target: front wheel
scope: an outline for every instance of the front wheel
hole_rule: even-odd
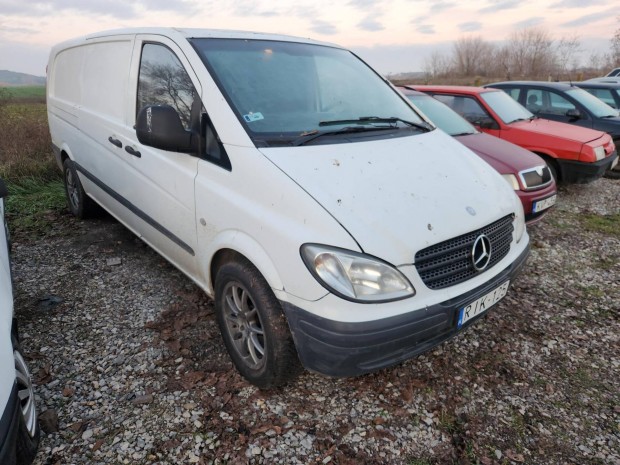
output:
[[[13,337],[14,355],[14,361],[16,376],[16,381],[18,392],[20,414],[19,416],[16,446],[17,465],[24,465],[32,463],[37,451],[40,435],[40,431],[37,420],[34,391],[29,371],[26,363],[21,353],[20,346]]]
[[[216,308],[216,316],[225,345],[238,371],[251,383],[262,389],[283,385],[298,375],[301,371],[301,367],[290,331],[280,304],[265,279],[249,261],[241,258],[235,261],[228,262],[221,266],[217,273],[215,284]]]

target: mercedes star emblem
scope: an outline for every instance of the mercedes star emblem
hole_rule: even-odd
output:
[[[490,261],[491,256],[492,248],[489,238],[484,234],[480,234],[476,239],[472,248],[472,261],[474,268],[478,271],[483,271],[488,265]]]

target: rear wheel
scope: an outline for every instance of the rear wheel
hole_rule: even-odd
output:
[[[67,158],[63,164],[63,170],[65,190],[68,207],[72,214],[78,218],[83,219],[93,215],[96,210],[96,205],[92,199],[86,194],[79,179],[74,162]]]
[[[19,405],[20,412],[18,424],[16,447],[17,465],[26,465],[32,463],[37,451],[40,437],[40,431],[38,425],[34,391],[29,370],[21,352],[21,349],[18,342],[13,337],[14,356],[14,360],[18,393]]]
[[[217,320],[227,349],[237,369],[249,382],[263,389],[282,385],[294,378],[302,371],[290,331],[280,303],[276,298],[263,276],[249,261],[240,258],[220,266],[217,273],[215,287]]]

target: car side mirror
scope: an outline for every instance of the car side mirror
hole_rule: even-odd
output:
[[[144,107],[138,115],[136,123],[136,132],[139,142],[144,145],[149,146],[168,151],[181,152],[191,152],[193,149],[191,142],[191,132],[185,129],[178,113],[172,106],[166,105],[153,105]]]
[[[580,110],[576,109],[571,109],[566,112],[566,116],[573,120],[580,119],[582,115],[581,114]]]
[[[7,196],[8,194],[8,189],[5,183],[1,178],[0,180],[0,198],[3,198]]]

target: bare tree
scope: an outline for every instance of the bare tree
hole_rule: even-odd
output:
[[[557,43],[555,47],[555,69],[556,79],[560,80],[564,76],[565,76],[572,80],[572,75],[578,66],[579,58],[579,54],[582,52],[580,39],[578,35],[575,34],[569,37],[562,37]]]
[[[611,68],[620,66],[620,25],[616,30],[612,39],[611,38],[610,62]],[[620,22],[620,16],[617,17],[618,22]]]
[[[494,51],[494,46],[486,41],[480,36],[472,36],[470,37],[463,37],[457,40],[453,46],[453,59],[456,73],[463,76],[487,75],[491,64]]]
[[[528,27],[516,31],[512,33],[506,46],[509,57],[511,72],[516,75],[540,78],[549,76],[553,68],[554,58],[553,42],[548,31],[541,27]]]
[[[433,51],[430,57],[425,60],[424,70],[428,77],[439,77],[444,76],[450,73],[450,59],[444,54],[438,51]]]

